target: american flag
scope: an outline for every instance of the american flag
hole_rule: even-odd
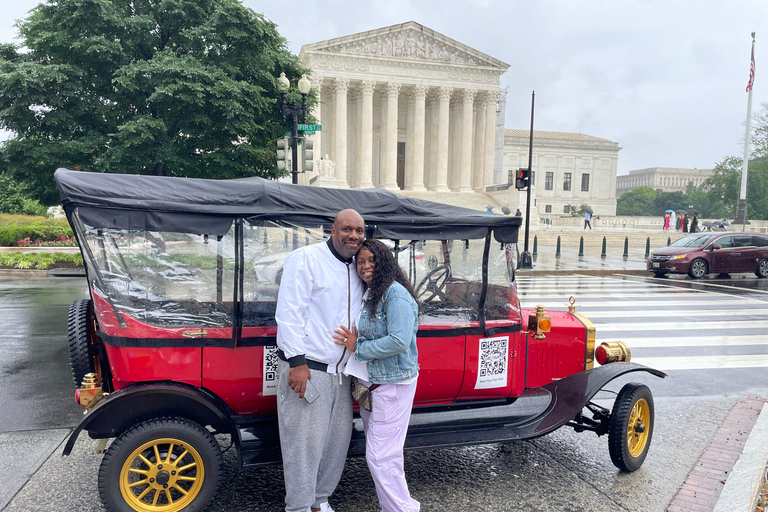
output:
[[[749,80],[748,84],[746,88],[746,92],[748,92],[752,89],[754,81],[755,71],[754,47],[754,43],[752,49],[751,54],[751,58],[750,71]]]

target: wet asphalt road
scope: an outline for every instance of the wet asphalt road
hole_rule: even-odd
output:
[[[710,372],[694,372],[685,381],[688,387],[681,397],[680,387],[642,373],[614,381],[609,387],[616,391],[628,380],[644,382],[653,388],[656,401],[656,424],[652,448],[642,468],[633,474],[620,474],[611,463],[605,438],[564,428],[537,440],[406,453],[406,470],[413,495],[422,503],[422,510],[555,511],[663,511],[732,406],[752,388],[733,385],[734,379],[723,374],[722,380],[732,385],[726,389],[711,386]],[[4,497],[0,489],[0,507],[4,512],[49,510],[102,511],[96,484],[101,456],[93,454],[93,441],[81,435],[71,457],[61,457],[62,442],[82,416],[73,399],[74,386],[69,369],[66,336],[66,316],[70,302],[88,295],[83,278],[20,279],[0,278],[0,382],[6,399],[0,402],[0,462],[4,467],[6,448],[30,447],[21,457],[36,454],[40,459],[35,475],[19,475],[26,483],[17,494]],[[225,454],[225,475],[211,511],[281,511],[283,498],[282,467],[276,466],[240,471],[232,449]],[[364,459],[351,459],[331,503],[338,512],[377,510],[375,493]],[[695,283],[670,277],[664,284],[685,288],[708,287],[727,295],[733,294],[768,301],[766,280],[744,280],[743,288],[734,289],[742,280],[707,280]],[[603,406],[610,406],[613,397],[603,393]],[[50,450],[41,454],[38,447],[50,445]],[[654,282],[653,278],[634,278],[641,282]],[[229,439],[221,438],[224,448]]]

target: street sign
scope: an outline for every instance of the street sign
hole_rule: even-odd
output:
[[[308,124],[300,123],[302,124],[298,124],[298,130],[304,131],[305,132],[309,132],[313,133],[317,131],[322,131],[322,126],[318,124]]]

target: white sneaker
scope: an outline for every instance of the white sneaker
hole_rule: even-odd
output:
[[[327,502],[320,504],[320,512],[334,512],[334,511],[329,505]],[[311,507],[306,511],[308,512],[312,512],[312,507]]]

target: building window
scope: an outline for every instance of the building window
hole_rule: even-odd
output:
[[[570,205],[564,205],[563,209],[563,213],[568,214],[570,213]]]
[[[571,189],[571,173],[564,173],[563,190],[566,191],[570,191]]]
[[[552,205],[545,205],[545,213],[551,213],[552,211]]]
[[[589,181],[590,175],[588,174],[582,174],[581,179],[581,191],[589,191]]]
[[[553,190],[553,186],[554,174],[553,172],[546,172],[545,181],[545,190]]]

